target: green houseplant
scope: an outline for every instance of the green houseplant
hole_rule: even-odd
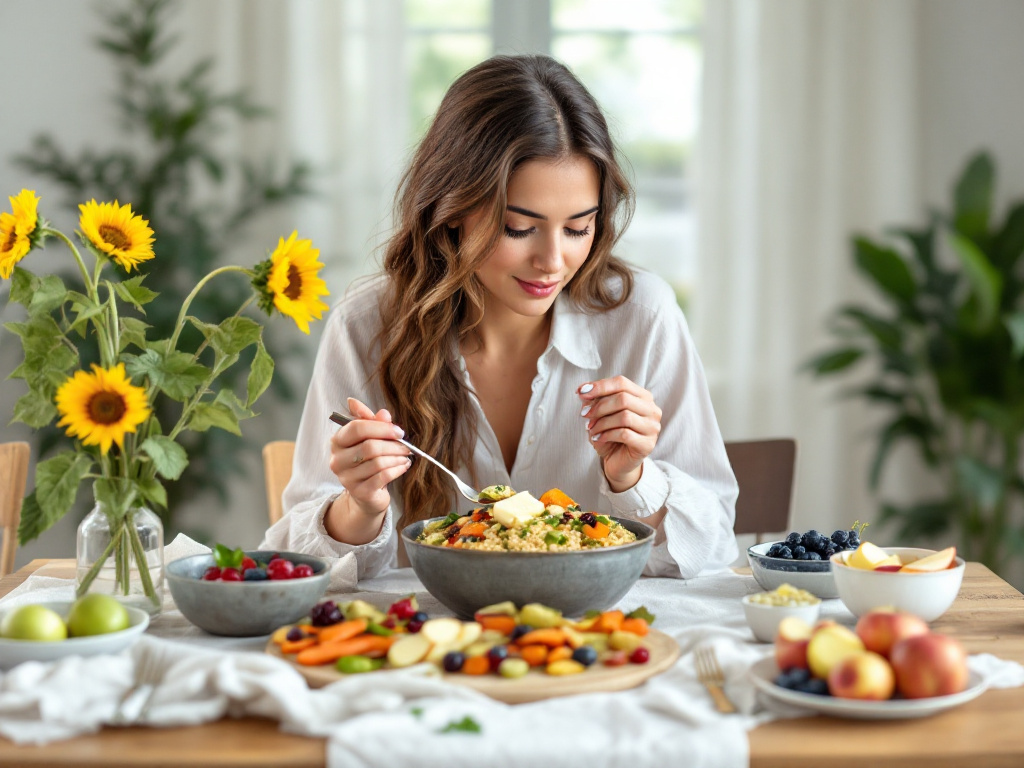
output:
[[[62,191],[67,209],[77,216],[79,203],[88,199],[129,201],[159,235],[153,246],[156,257],[148,266],[147,284],[160,293],[146,307],[146,318],[154,337],[168,338],[174,330],[183,296],[236,246],[247,224],[269,209],[308,194],[311,170],[305,163],[253,162],[229,156],[216,141],[227,126],[268,118],[271,112],[255,104],[244,92],[219,92],[209,83],[213,62],[205,58],[177,74],[168,59],[176,47],[167,22],[176,4],[168,0],[127,0],[104,12],[104,34],[96,43],[114,62],[118,78],[109,110],[118,139],[109,150],[86,149],[71,154],[45,133],[36,137],[29,150],[16,156],[16,164],[31,174],[49,180]],[[229,431],[183,432],[181,441],[192,460],[180,478],[167,484],[168,504],[159,511],[166,527],[174,528],[174,513],[183,497],[214,492],[226,503],[229,477],[243,473],[243,438]],[[195,298],[191,311],[198,317],[211,320],[229,315],[246,297],[244,284],[220,280]],[[46,456],[66,446],[66,437],[53,427],[37,430],[37,453]],[[276,359],[295,353],[296,345],[277,343],[272,331],[264,342]],[[285,377],[276,377],[268,395],[282,401],[294,397]],[[253,355],[250,349],[241,366],[223,372],[228,384],[237,385]],[[99,361],[99,351],[83,339],[80,352],[87,363]],[[86,290],[75,269],[67,269],[62,277],[78,291]],[[184,343],[194,346],[202,337],[190,324],[181,331]],[[168,402],[155,403],[159,419],[169,421],[174,415]],[[195,538],[206,538],[202,530],[189,530]]]
[[[859,235],[852,240],[856,265],[878,294],[877,303],[841,307],[830,317],[830,331],[839,345],[809,361],[808,366],[819,377],[849,374],[858,363],[870,365],[866,383],[861,380],[847,393],[880,407],[886,414],[870,471],[870,486],[875,491],[896,444],[909,443],[938,480],[929,496],[906,505],[883,503],[879,523],[893,526],[904,541],[954,532],[966,557],[980,560],[998,573],[1024,550],[1024,476],[1020,473],[1024,431],[1024,277],[1020,258],[1024,250],[1024,201],[1015,202],[1001,219],[994,213],[995,167],[986,152],[972,156],[956,183],[950,212],[934,212],[925,226],[894,228],[886,242]]]

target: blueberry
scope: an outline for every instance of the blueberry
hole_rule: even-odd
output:
[[[775,682],[779,686],[790,689],[795,689],[805,684],[810,678],[810,674],[808,670],[800,668],[794,667],[783,671],[776,677]]]
[[[821,555],[815,551],[807,551],[802,559],[817,561],[821,561],[822,559]]]
[[[829,693],[827,683],[825,680],[818,678],[811,678],[799,686],[796,690],[806,693],[817,695],[828,695]]]
[[[800,543],[808,550],[812,550],[816,548],[815,544],[820,534],[815,529],[810,529],[802,535]]]
[[[803,559],[802,556],[806,553],[806,549],[803,545],[798,545],[792,548],[792,555],[794,559]]]
[[[596,662],[598,654],[595,648],[589,645],[582,645],[574,650],[571,658],[584,666],[589,666]]]
[[[429,617],[427,613],[422,611],[418,611],[410,617],[410,621],[417,621],[421,624],[426,621],[427,621]]]
[[[837,547],[845,547],[847,543],[849,535],[849,531],[843,530],[835,530],[831,536],[831,540]]]
[[[821,551],[822,559],[827,559],[831,557],[837,550],[833,543],[829,540]]]
[[[521,624],[514,627],[514,628],[510,635],[510,641],[515,642],[518,638],[534,629],[531,625]]]
[[[767,552],[767,557],[778,557],[780,549],[786,545],[779,543],[774,543]]]
[[[784,542],[791,548],[800,544],[801,540],[801,534],[796,532],[790,532]]]
[[[444,670],[448,672],[457,672],[462,669],[465,661],[465,657],[463,653],[458,651],[450,651],[443,658],[442,663]]]
[[[859,535],[855,532],[851,531],[848,537],[847,542],[847,548],[857,548],[861,543]]]
[[[243,581],[256,581],[267,580],[268,576],[265,570],[260,568],[248,568],[243,574]]]
[[[790,547],[785,545],[781,545],[777,555],[775,557],[786,559],[792,559],[793,555]]]

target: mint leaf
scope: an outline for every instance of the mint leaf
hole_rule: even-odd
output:
[[[217,566],[221,568],[232,568],[239,569],[245,556],[244,552],[240,547],[233,550],[221,544],[216,544],[213,551],[213,555]]]
[[[461,732],[466,733],[481,733],[483,728],[471,717],[467,715],[461,721],[453,721],[449,723],[437,732],[441,733]]]

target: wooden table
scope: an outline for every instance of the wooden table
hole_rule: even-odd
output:
[[[819,717],[773,721],[749,733],[752,768],[1021,768],[1024,764],[1024,687],[990,691],[960,707],[925,719],[897,721],[858,721]],[[281,733],[273,721],[243,718],[184,728],[106,728],[100,733],[40,747],[16,746],[0,737],[0,766],[38,767],[45,766],[239,766],[243,768],[325,766],[324,741]],[[957,637],[970,653],[986,652],[1024,663],[1024,596],[981,564],[969,562],[960,595],[949,611],[932,625],[935,631]],[[35,561],[0,581],[0,596],[5,595],[38,569],[55,576],[73,577],[73,565],[68,561]]]

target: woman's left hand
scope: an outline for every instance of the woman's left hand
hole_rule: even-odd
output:
[[[653,451],[660,433],[662,412],[653,399],[652,394],[622,375],[586,383],[576,390],[582,404],[581,415],[584,419],[589,439],[602,460],[603,469],[612,491],[619,493],[634,487],[642,473],[642,463]]]

